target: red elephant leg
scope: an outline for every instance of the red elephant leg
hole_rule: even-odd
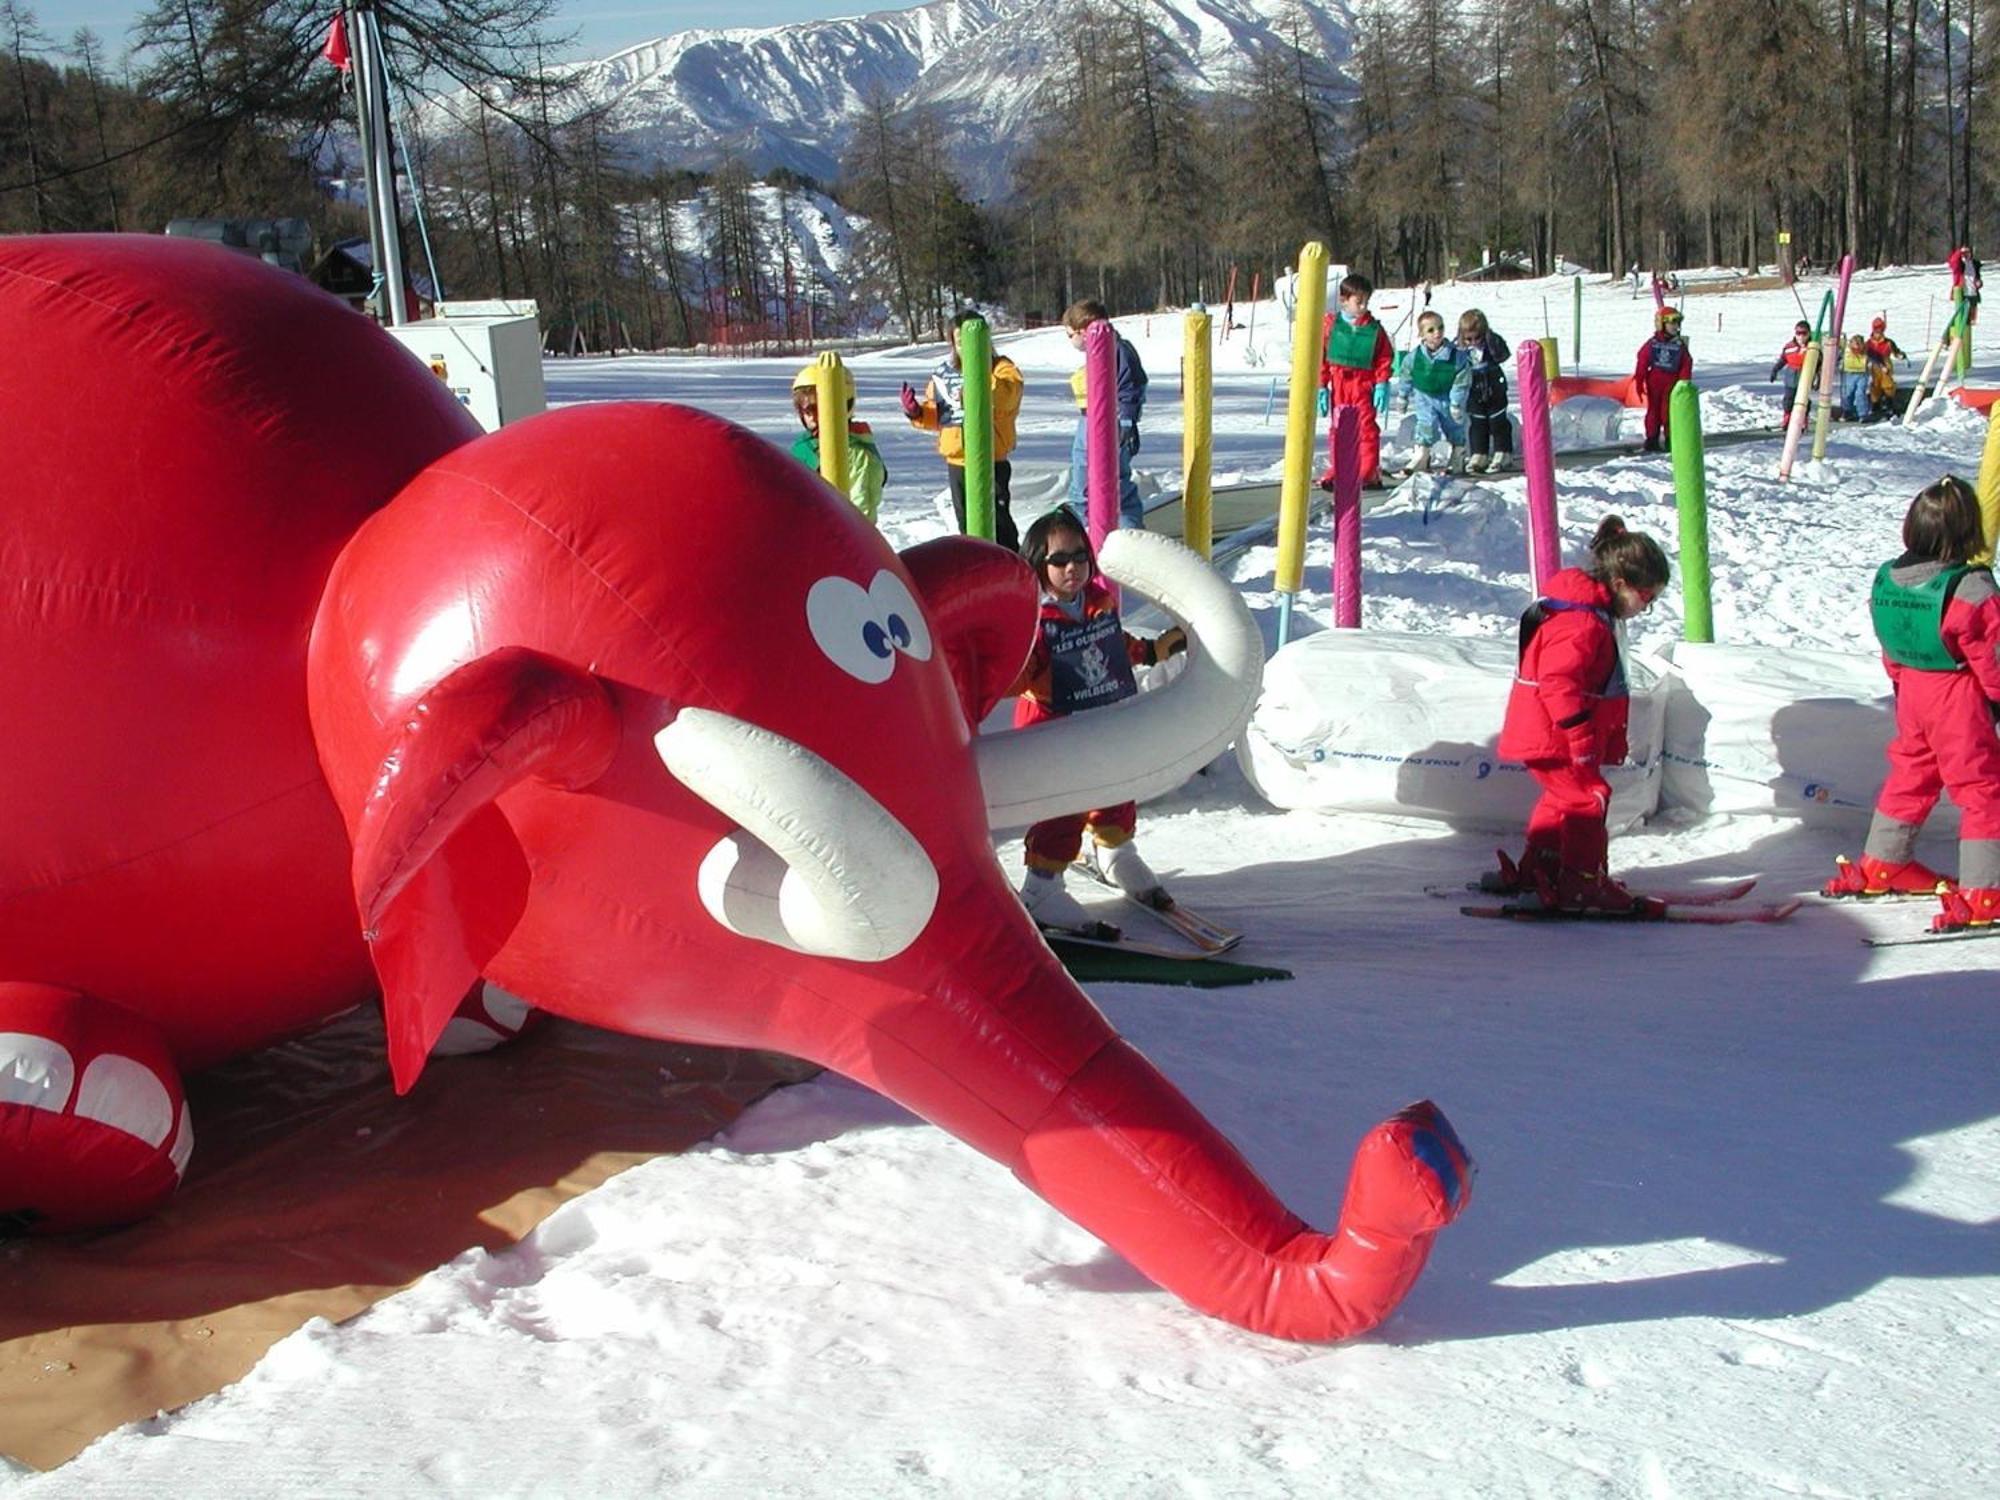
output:
[[[1370,1131],[1357,1152],[1339,1222],[1332,1233],[1315,1233],[1284,1208],[1233,1147],[1147,1060],[1122,1040],[1111,1040],[1089,1061],[1023,1139],[1015,1169],[1021,1178],[1066,1215],[1097,1234],[1150,1278],[1200,1311],[1264,1334],[1300,1340],[1335,1340],[1366,1331],[1388,1317],[1420,1275],[1436,1232],[1462,1211],[1470,1197],[1471,1162],[1441,1112],[1427,1100],[1404,1109]]]

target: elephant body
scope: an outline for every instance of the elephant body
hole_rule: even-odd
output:
[[[24,517],[0,517],[0,704],[34,711],[35,734],[0,737],[0,779],[30,791],[0,807],[0,1036],[9,1032],[8,985],[102,1002],[154,1029],[183,1068],[273,1041],[380,992],[397,1087],[411,1088],[456,1004],[483,977],[553,1013],[635,1034],[791,1051],[874,1086],[1011,1166],[1028,1184],[1203,1311],[1288,1337],[1331,1338],[1373,1325],[1399,1301],[1469,1191],[1469,1161],[1434,1105],[1413,1105],[1364,1141],[1339,1232],[1310,1232],[1074,986],[1018,906],[993,854],[988,825],[1096,796],[1115,766],[1159,790],[1226,743],[1254,695],[1262,651],[1235,595],[1172,545],[1139,536],[1106,549],[1206,623],[1184,684],[1050,730],[979,741],[975,727],[1012,682],[1036,629],[1036,587],[1017,558],[955,537],[897,553],[821,480],[753,435],[704,413],[654,402],[570,407],[482,437],[430,374],[360,317],[279,272],[205,248],[133,237],[0,243],[0,327],[23,358],[0,374],[0,423],[31,481]],[[0,1090],[0,1216],[33,1217],[33,1193],[9,1203],[6,1179],[49,1182],[23,1120],[71,1109],[85,1133],[136,1107],[63,1104],[52,1084],[32,1101]],[[21,1022],[16,1076],[63,1077],[64,1049]],[[172,1098],[168,1136],[184,1162],[185,1110]],[[101,402],[67,399],[97,362]]]

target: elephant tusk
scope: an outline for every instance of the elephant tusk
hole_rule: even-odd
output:
[[[1167,538],[1122,529],[1106,536],[1099,558],[1106,575],[1162,606],[1189,630],[1188,666],[1174,682],[1096,711],[1022,730],[980,736],[974,744],[991,827],[1003,828],[1160,794],[1176,787],[1230,744],[1247,722],[1261,687],[1263,640],[1239,594],[1193,551]]]
[[[710,710],[685,709],[654,738],[665,766],[683,785],[738,826],[703,859],[696,885],[704,907],[717,922],[739,935],[816,956],[880,963],[905,950],[921,934],[936,907],[940,887],[934,865],[910,833],[851,778],[800,744],[745,721]]]

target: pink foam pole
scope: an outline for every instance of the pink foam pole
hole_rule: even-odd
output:
[[[1531,340],[1522,342],[1516,349],[1517,377],[1521,409],[1521,449],[1527,488],[1529,529],[1529,570],[1538,594],[1561,565],[1558,537],[1556,492],[1550,412],[1550,392],[1540,343]]]
[[[1333,587],[1334,623],[1337,628],[1358,629],[1361,625],[1362,592],[1359,433],[1359,408],[1344,404],[1333,409],[1330,447],[1334,479],[1333,522],[1334,538]]]
[[[1844,313],[1850,284],[1854,269],[1854,255],[1850,252],[1842,257],[1839,267],[1832,331],[1837,347],[1844,334]]]
[[[1119,525],[1119,460],[1117,434],[1116,332],[1107,320],[1097,320],[1087,328],[1085,352],[1086,379],[1087,529],[1093,547],[1101,547],[1105,536]]]

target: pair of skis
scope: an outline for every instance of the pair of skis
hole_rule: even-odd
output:
[[[1044,935],[1073,943],[1178,960],[1201,961],[1233,950],[1242,940],[1242,934],[1199,914],[1158,890],[1154,901],[1122,891],[1089,862],[1077,861],[1071,868],[1122,897],[1126,902],[1181,939],[1186,946],[1152,943],[1126,936],[1117,924],[1098,921],[1083,929],[1042,925]]]
[[[1767,904],[1737,905],[1757,886],[1755,877],[1719,886],[1633,893],[1647,899],[1648,904],[1629,911],[1605,910],[1572,910],[1544,905],[1530,893],[1489,904],[1462,904],[1459,911],[1466,916],[1523,921],[1658,922],[1710,925],[1782,922],[1803,905],[1798,897]],[[1429,887],[1431,895],[1456,896],[1468,890],[1477,892],[1483,889],[1476,881],[1460,887]]]

